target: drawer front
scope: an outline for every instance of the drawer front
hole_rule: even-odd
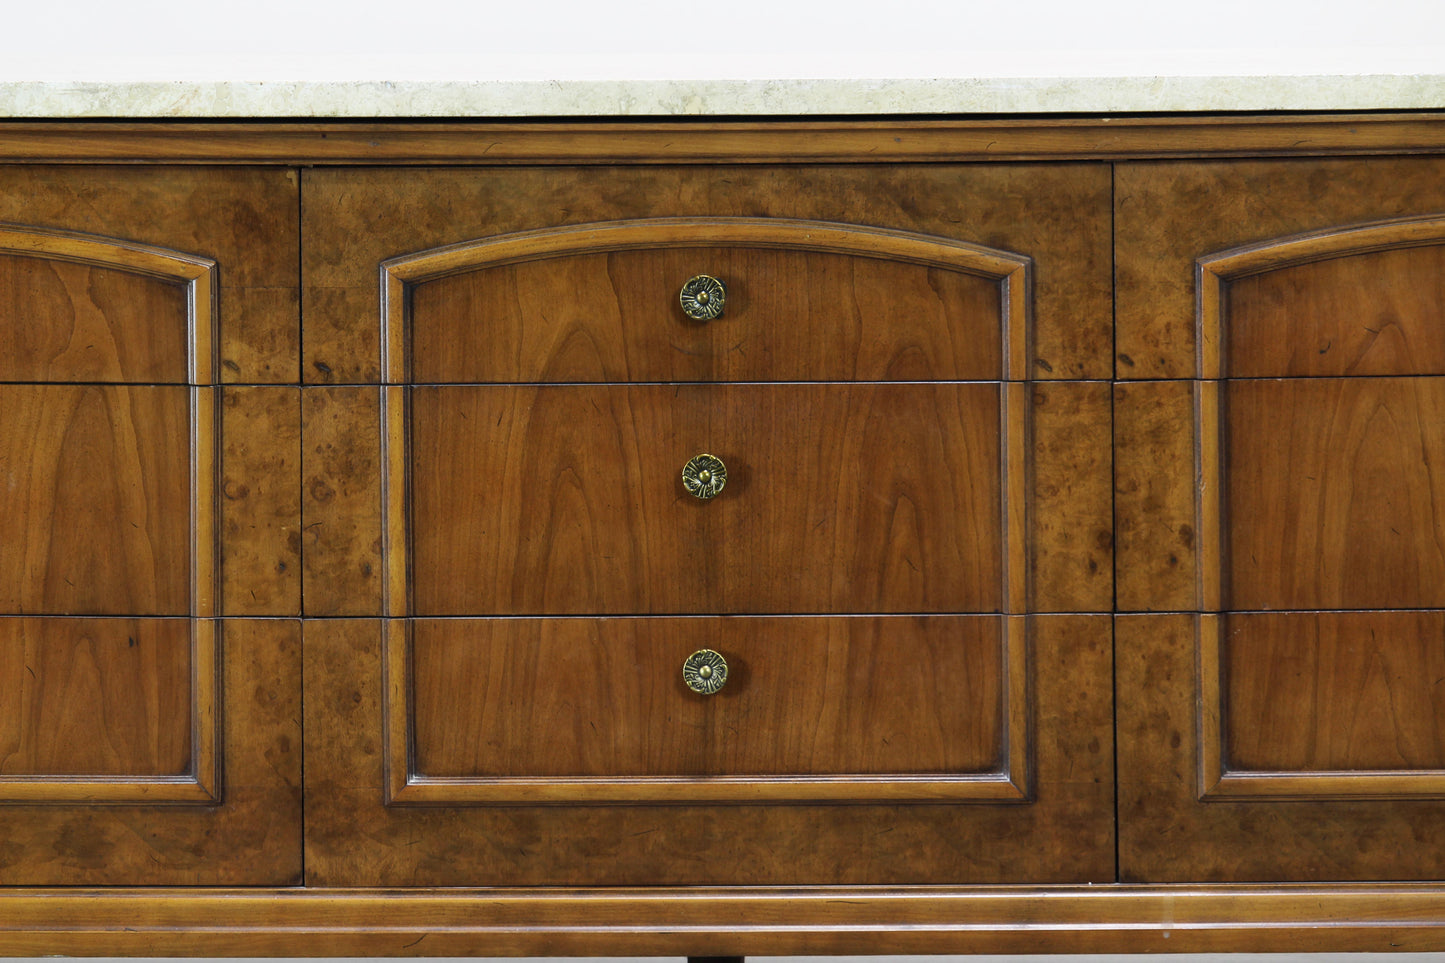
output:
[[[897,612],[1002,612],[1006,546],[1001,386],[986,384],[828,385],[425,387],[410,389],[406,502],[396,484],[388,492],[390,512],[409,510],[411,557],[390,564],[409,573],[415,614],[444,615]],[[716,455],[726,467],[727,484],[714,498],[698,499],[684,488],[682,467],[700,452]]]

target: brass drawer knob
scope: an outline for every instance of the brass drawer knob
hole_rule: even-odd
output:
[[[691,654],[683,663],[683,679],[688,688],[697,693],[704,695],[712,695],[724,687],[728,677],[728,666],[722,655],[710,649],[701,649]]]
[[[695,456],[686,463],[682,471],[683,485],[689,493],[703,500],[711,499],[721,492],[727,482],[727,471],[723,462],[715,456],[707,453],[703,453]]]
[[[726,287],[722,281],[707,275],[699,275],[691,278],[682,286],[679,297],[683,311],[692,320],[704,322],[718,318],[723,312],[726,299]]]

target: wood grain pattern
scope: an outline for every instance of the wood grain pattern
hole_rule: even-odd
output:
[[[303,209],[306,257],[304,277],[307,336],[305,375],[310,382],[375,382],[381,379],[379,333],[357,322],[376,315],[379,264],[389,258],[495,235],[596,222],[663,217],[793,218],[883,227],[958,240],[1033,257],[1034,354],[1027,361],[1029,376],[1043,378],[1107,378],[1111,370],[1109,176],[1106,166],[975,166],[626,168],[313,171],[307,175]]]
[[[102,892],[21,889],[0,896],[0,950],[12,954],[143,955],[161,944],[195,956],[322,955],[583,956],[601,953],[672,956],[724,951],[737,954],[849,955],[865,945],[886,954],[1002,953],[1337,952],[1440,951],[1445,941],[1438,921],[1445,912],[1445,892],[1439,884],[1314,885],[927,887],[658,888],[649,892],[620,889],[398,891],[354,889],[109,890]]]
[[[377,389],[316,387],[301,392],[303,452],[302,457],[302,550],[305,592],[303,603],[307,616],[370,614],[381,612],[381,495],[379,401]]]
[[[222,802],[210,805],[68,804],[5,807],[5,833],[0,838],[0,886],[292,885],[301,879],[301,826],[300,629],[298,621],[231,619],[224,622],[220,698],[221,744],[216,751],[224,766]]]
[[[1445,383],[1435,379],[1359,379],[1225,382],[1226,559],[1227,605],[1239,609],[1393,608],[1445,606],[1445,480],[1434,467],[1445,462],[1445,442],[1436,428],[1445,421]]]
[[[1300,156],[1419,153],[1445,148],[1440,113],[1275,113],[1248,116],[1137,116],[889,120],[873,117],[855,120],[733,121],[664,119],[588,122],[204,122],[8,122],[0,133],[0,149],[15,162],[65,163],[135,161],[190,163],[355,165],[518,164],[614,165],[632,163],[888,163],[1224,156]]]
[[[1194,260],[1237,246],[1393,217],[1439,213],[1445,206],[1445,161],[1430,157],[1329,160],[1127,163],[1116,166],[1117,306],[1117,360],[1120,379],[1185,378],[1197,376]]]
[[[7,613],[185,615],[191,612],[192,588],[190,421],[188,389],[179,387],[0,385],[0,465],[9,480],[5,511],[0,514],[0,542],[16,549],[0,554],[0,610]]]
[[[386,362],[388,382],[538,382],[811,380],[984,380],[1027,376],[1027,259],[938,239],[848,225],[774,219],[660,218],[509,235],[387,262],[389,304],[397,300],[396,284],[410,290],[410,311],[386,317],[389,342],[407,344],[407,356]],[[678,304],[678,291],[697,273],[719,277],[728,288],[723,316],[705,323],[689,319]]]
[[[247,383],[294,383],[298,378],[299,336],[297,174],[284,170],[138,166],[78,167],[0,165],[0,221],[115,237],[210,258],[220,265],[220,296],[224,309],[219,335],[220,381]]]
[[[7,381],[82,381],[186,383],[188,372],[186,288],[181,284],[93,266],[37,257],[0,255],[0,379]]]
[[[1028,546],[1030,579],[1030,611],[1110,611],[1114,603],[1114,512],[1112,440],[1113,422],[1111,391],[1109,384],[1038,382],[1028,386],[1031,427]]]
[[[0,715],[0,776],[86,775],[179,776],[189,772],[191,759],[191,658],[188,620],[0,618],[0,677],[7,711]]]
[[[1445,313],[1440,306],[1445,294],[1445,215],[1398,219],[1287,238],[1222,253],[1200,261],[1202,369],[1205,377],[1316,376],[1437,374],[1445,372]]]
[[[1290,799],[1201,801],[1199,749],[1197,736],[1199,683],[1195,661],[1198,615],[1123,615],[1116,617],[1117,691],[1129,695],[1118,700],[1120,874],[1123,882],[1314,881],[1438,879],[1445,868],[1445,801],[1352,799],[1327,803]]]
[[[1445,618],[1439,612],[1351,612],[1343,613],[1237,613],[1200,620],[1203,785],[1209,798],[1226,797],[1339,799],[1354,796],[1377,798],[1442,797],[1445,787],[1440,718],[1444,709],[1438,683],[1445,678]]]
[[[1037,616],[1029,619],[1032,651],[1034,771],[1030,803],[689,806],[383,806],[382,625],[376,620],[316,620],[306,624],[307,885],[709,885],[869,884],[1113,879],[1110,650],[1107,616]]]
[[[419,783],[431,803],[464,803],[480,793],[499,801],[527,787],[530,801],[603,801],[629,776],[634,798],[652,801],[710,800],[919,798],[1006,799],[1010,785],[1005,726],[1008,639],[1001,618],[976,616],[869,619],[762,618],[473,620],[416,620],[409,645],[399,622],[389,630],[388,647],[410,671],[411,693],[404,705],[387,707],[411,717],[412,783],[401,795],[414,797]],[[681,663],[700,646],[720,651],[728,661],[728,682],[713,696],[699,696],[682,683]]]
[[[1114,437],[1116,554],[1114,559],[1118,610],[1195,610],[1199,604],[1196,563],[1198,546],[1194,476],[1196,427],[1193,384],[1184,382],[1117,383],[1113,388],[1115,433]]]
[[[300,615],[301,598],[301,400],[299,388],[273,387],[228,387],[221,390],[222,438],[220,495],[222,564],[222,610],[228,615]]]
[[[420,615],[839,612],[1000,612],[1003,580],[998,385],[945,385],[768,385],[589,387],[436,387],[411,389],[412,602]],[[680,468],[694,453],[713,452],[729,466],[728,488],[718,498],[702,503],[682,489]]]

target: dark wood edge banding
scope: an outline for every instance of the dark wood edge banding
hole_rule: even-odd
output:
[[[1445,950],[1445,886],[1434,884],[1311,885],[1043,886],[956,888],[917,887],[677,888],[650,890],[527,890],[491,889],[418,892],[360,889],[141,889],[98,891],[18,889],[0,893],[0,951],[8,955],[145,955],[161,945],[179,955],[413,955],[482,956],[767,955],[868,953],[1225,952]]]
[[[1009,118],[700,121],[687,119],[637,121],[533,122],[216,122],[192,121],[68,122],[0,121],[0,163],[69,163],[124,162],[343,165],[709,163],[878,163],[1352,155],[1445,152],[1445,113],[1352,113]]]

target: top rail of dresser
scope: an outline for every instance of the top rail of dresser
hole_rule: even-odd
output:
[[[1402,154],[1445,153],[1445,112],[1388,113],[1120,116],[1021,118],[706,121],[684,120],[560,122],[310,122],[80,121],[60,122],[0,121],[0,163],[162,163],[302,165],[407,165],[932,163]]]

